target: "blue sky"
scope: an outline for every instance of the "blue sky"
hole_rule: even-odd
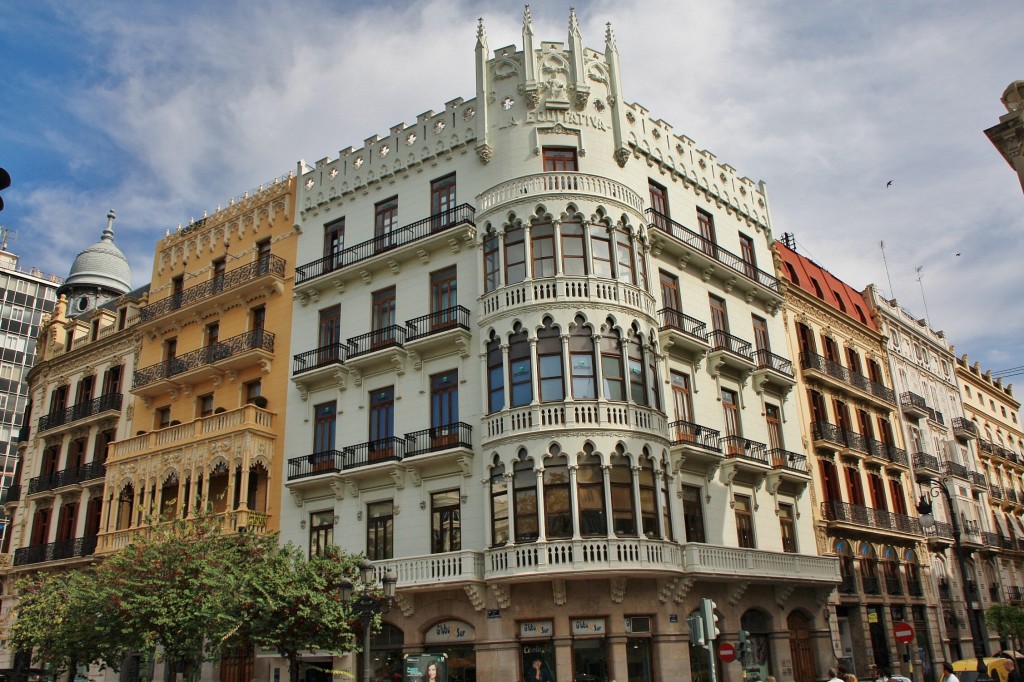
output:
[[[621,52],[624,94],[746,175],[768,184],[775,234],[795,232],[800,250],[858,289],[872,281],[889,291],[878,242],[885,239],[893,290],[904,306],[925,314],[915,268],[920,265],[932,325],[945,330],[960,352],[994,370],[1024,365],[1024,313],[1021,259],[1024,254],[1024,195],[1013,172],[982,133],[1005,112],[998,98],[1009,83],[1024,76],[1018,48],[1024,3],[1008,0],[985,2],[666,2],[612,0],[575,3],[586,45],[602,50],[604,23],[611,21]],[[116,239],[131,261],[136,285],[148,281],[155,241],[168,231],[293,168],[300,158],[312,162],[461,96],[474,94],[473,51],[477,17],[484,17],[491,49],[520,42],[522,7],[508,3],[429,0],[413,3],[277,2],[7,2],[0,25],[0,160],[14,178],[0,223],[18,232],[10,247],[29,265],[64,276],[76,253],[99,237],[109,207],[117,209]],[[565,40],[569,4],[533,3],[537,39]]]

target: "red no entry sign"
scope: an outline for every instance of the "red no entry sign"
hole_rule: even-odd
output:
[[[734,645],[728,642],[722,642],[719,646],[719,656],[722,661],[727,663],[735,661],[736,656],[736,651]]]
[[[911,642],[914,636],[915,631],[911,624],[901,620],[894,625],[894,637],[899,644],[907,644]]]

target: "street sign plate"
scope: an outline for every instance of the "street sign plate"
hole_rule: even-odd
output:
[[[911,624],[904,621],[900,621],[895,624],[893,630],[896,641],[900,644],[907,644],[911,642],[915,633],[914,629]]]

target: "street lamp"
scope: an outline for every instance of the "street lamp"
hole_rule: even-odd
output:
[[[375,594],[373,588],[377,587],[374,565],[365,558],[359,565],[359,583],[363,585],[363,589],[355,595],[355,586],[351,580],[343,579],[340,586],[340,593],[342,601],[349,604],[352,612],[360,618],[364,632],[364,682],[371,682],[371,653],[370,640],[373,617],[378,613],[383,614],[389,612],[396,592],[397,580],[391,569],[387,570],[381,581],[383,596]]]
[[[932,511],[932,505],[928,497],[936,498],[941,494],[947,504],[952,530],[954,554],[957,562],[961,578],[961,586],[972,637],[975,656],[977,660],[978,682],[991,682],[984,660],[985,654],[983,635],[972,602],[967,576],[965,551],[961,542],[961,530],[946,479],[930,481],[923,489],[917,508],[921,525],[925,530],[934,528],[936,524]]]

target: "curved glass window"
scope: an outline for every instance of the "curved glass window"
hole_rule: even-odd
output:
[[[545,462],[543,478],[543,484],[546,530],[546,538],[551,539],[560,539],[571,538],[573,534],[573,526],[572,522],[568,466],[566,456],[558,456]]]
[[[531,542],[536,540],[539,535],[537,484],[537,476],[531,460],[527,459],[524,451],[514,465],[514,473],[513,486],[516,542]]]
[[[532,274],[533,278],[552,277],[556,274],[556,261],[554,239],[554,227],[550,224],[534,225],[530,232],[532,264]]]
[[[604,397],[609,400],[622,401],[626,400],[625,387],[625,380],[623,370],[623,360],[621,350],[619,333],[612,328],[601,337],[601,366],[604,383]]]
[[[577,485],[580,531],[582,536],[598,536],[607,535],[603,471],[601,465],[600,457],[596,455],[588,455],[581,458],[577,473]]]
[[[596,399],[595,364],[593,329],[583,323],[583,318],[578,316],[570,333],[569,342],[569,348],[572,384],[572,396],[578,400],[589,400]]]
[[[509,529],[508,488],[504,465],[498,464],[492,468],[490,482],[491,506],[492,546],[501,546],[507,543],[509,536]]]
[[[500,411],[504,406],[504,379],[503,356],[500,339],[493,337],[487,346],[488,386],[488,413]]]
[[[537,352],[538,356],[540,401],[559,401],[565,398],[562,345],[559,327],[551,325],[550,319],[547,326],[538,331]]]
[[[511,397],[510,406],[517,407],[530,404],[533,398],[532,391],[530,348],[527,332],[517,324],[516,331],[509,339],[509,368],[510,376],[509,380]]]
[[[588,271],[585,247],[585,236],[583,226],[579,223],[565,223],[560,226],[562,263],[563,273],[567,275],[586,275]]]
[[[514,284],[526,279],[526,250],[524,230],[520,227],[507,229],[505,236],[505,284]]]
[[[612,506],[613,529],[616,536],[637,536],[634,492],[630,459],[623,456],[612,457],[612,465],[610,471],[610,487]]]

